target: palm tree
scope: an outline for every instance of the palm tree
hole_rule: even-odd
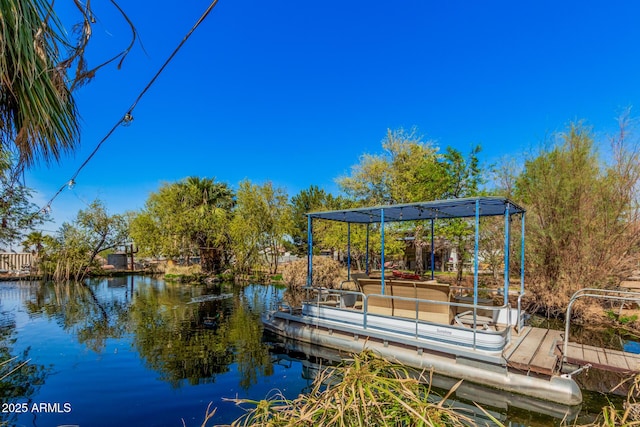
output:
[[[233,192],[225,183],[221,183],[209,178],[190,177],[178,184],[183,213],[188,220],[184,223],[188,226],[187,232],[190,241],[198,247],[201,259],[201,265],[204,272],[217,274],[221,271],[228,240],[228,233],[229,215],[235,203]]]
[[[31,252],[33,257],[32,258],[31,273],[37,273],[39,269],[40,261],[40,256],[42,253],[45,246],[45,241],[47,236],[43,235],[43,233],[39,231],[32,231],[26,236],[22,242],[23,248],[25,252]]]
[[[91,36],[91,24],[94,20],[92,12],[87,5],[75,2],[82,17],[82,25],[76,26],[76,41],[70,42],[50,2],[46,0],[1,0],[0,8],[0,152],[15,152],[19,165],[32,166],[37,160],[58,161],[62,154],[70,151],[77,145],[79,137],[78,117],[72,92],[74,88],[88,81],[94,76],[97,69],[119,57],[124,57],[131,47],[95,68],[87,70],[84,52]],[[136,31],[132,28],[134,41]]]
[[[22,242],[23,248],[25,252],[30,252],[35,255],[41,252],[44,247],[44,234],[40,231],[33,231],[28,234]]]
[[[1,28],[0,45],[3,53],[0,59],[0,106],[1,132],[0,136],[3,150],[11,150],[11,143],[15,144],[20,163],[30,165],[38,158],[58,160],[61,154],[73,148],[78,139],[78,127],[75,103],[66,84],[66,70],[57,66],[59,59],[57,44],[59,36],[57,21],[52,21],[55,25],[47,25],[47,15],[52,13],[49,4],[40,0],[25,1],[17,0],[1,1],[2,24]]]

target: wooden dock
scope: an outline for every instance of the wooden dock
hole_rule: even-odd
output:
[[[547,375],[551,375],[558,372],[562,355],[564,332],[560,331],[530,327],[526,327],[519,336],[515,336],[511,343],[504,351],[504,355],[510,367],[526,372]],[[581,367],[589,364],[594,368],[613,372],[628,373],[640,372],[640,355],[616,350],[607,349],[570,342],[567,349],[566,362]]]
[[[616,350],[612,350],[575,343],[569,343],[568,345],[566,358],[567,362],[575,365],[582,366],[590,364],[595,368],[614,372],[629,373],[640,372],[640,355]]]
[[[560,355],[557,349],[557,344],[562,342],[562,332],[560,331],[529,327],[526,327],[519,336],[514,338],[508,347],[505,349],[504,354],[510,367],[523,371],[547,375],[551,375],[558,372],[558,366],[560,359]]]

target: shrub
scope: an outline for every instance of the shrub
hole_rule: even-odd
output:
[[[341,264],[339,262],[326,257],[318,257],[313,257],[313,282],[314,286],[321,286],[329,288],[338,288],[341,282],[346,275],[343,271]],[[307,282],[307,275],[308,263],[306,259],[301,259],[285,265],[282,269],[282,280],[291,288],[299,288],[305,286]]]
[[[193,275],[201,273],[201,266],[198,264],[193,264],[188,266],[183,266],[175,265],[169,266],[165,269],[165,273],[171,275],[177,276],[182,275]]]

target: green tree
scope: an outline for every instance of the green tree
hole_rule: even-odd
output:
[[[44,234],[40,231],[33,231],[28,234],[22,242],[24,252],[30,252],[36,255],[44,249]]]
[[[151,193],[145,204],[145,208],[132,216],[130,224],[130,234],[137,245],[141,254],[157,256],[161,255],[171,258],[184,257],[188,258],[192,255],[190,243],[182,231],[183,209],[178,183],[166,184],[162,185],[158,191]]]
[[[364,205],[394,204],[439,199],[449,192],[453,180],[450,175],[458,172],[445,161],[450,159],[438,153],[438,148],[431,142],[424,142],[415,129],[410,131],[400,130],[388,130],[385,138],[382,142],[383,153],[375,155],[365,154],[360,158],[360,162],[352,167],[351,175],[339,178],[338,183],[343,191],[351,198]],[[448,153],[456,151],[449,149]]]
[[[637,256],[640,240],[637,188],[640,177],[640,152],[629,142],[627,124],[623,120],[619,135],[611,140],[614,154],[610,163],[605,163],[598,154],[592,130],[581,123],[572,123],[566,132],[559,134],[557,143],[542,149],[538,155],[526,161],[523,171],[516,181],[515,196],[527,206],[527,271],[532,272],[529,279],[533,308],[551,314],[562,313],[571,294],[583,287],[604,287],[614,285],[632,269]]]
[[[233,191],[224,183],[217,183],[214,179],[194,177],[190,177],[182,181],[164,185],[156,192],[151,194],[145,205],[144,209],[133,218],[131,224],[131,235],[143,253],[188,258],[195,252],[201,256],[202,271],[209,273],[220,273],[229,256],[229,225],[231,212],[235,203]]]
[[[127,225],[123,215],[109,215],[104,205],[101,201],[96,200],[90,204],[87,209],[79,211],[75,220],[71,223],[63,223],[54,242],[48,242],[46,263],[42,265],[46,267],[45,274],[52,274],[55,280],[68,279],[79,281],[87,274],[87,268],[93,265],[97,255],[102,251],[122,245],[128,240]]]
[[[223,265],[225,248],[228,244],[228,235],[226,228],[229,221],[229,214],[234,205],[233,192],[225,183],[215,183],[213,179],[190,177],[182,183],[178,184],[185,222],[181,222],[181,230],[198,249],[201,257],[202,271],[210,273],[220,273]]]
[[[20,239],[25,231],[30,230],[34,227],[43,223],[48,217],[47,213],[39,208],[31,202],[31,190],[21,183],[22,169],[16,166],[11,159],[11,154],[4,152],[0,152],[0,244],[6,244]]]
[[[359,164],[353,166],[351,175],[337,179],[341,189],[359,205],[393,204],[466,197],[478,194],[482,171],[478,157],[480,146],[473,146],[468,156],[464,157],[460,151],[448,147],[443,155],[432,142],[424,142],[415,129],[408,131],[400,129],[394,131],[388,130],[385,138],[382,142],[383,154],[362,156]],[[439,225],[438,232],[451,240],[459,254],[458,277],[461,278],[464,259],[468,257],[469,241],[469,234],[473,229],[464,221],[450,221]],[[416,251],[416,273],[424,272],[423,257],[423,249],[428,246],[429,228],[420,223],[406,223],[396,228],[396,232],[408,236],[412,236]]]
[[[441,198],[446,193],[449,183],[447,163],[443,162],[443,156],[438,153],[438,149],[431,141],[423,142],[421,137],[417,135],[417,130],[413,129],[409,132],[402,129],[394,131],[388,130],[387,136],[382,145],[388,159],[390,180],[389,197],[392,204],[434,200]]]
[[[479,146],[474,146],[466,159],[459,150],[448,147],[443,157],[443,163],[446,173],[446,190],[442,198],[461,198],[479,195],[479,186],[485,182],[481,177],[482,171],[479,165],[478,155],[481,149]],[[451,242],[457,253],[457,263],[456,267],[457,281],[461,281],[465,263],[470,261],[473,238],[475,228],[471,220],[459,219],[452,219],[441,224],[440,228],[442,232]]]
[[[341,197],[336,197],[315,185],[311,185],[308,189],[302,190],[296,195],[292,197],[290,202],[291,208],[291,217],[292,223],[291,236],[298,255],[306,255],[308,250],[308,236],[307,232],[308,228],[308,220],[306,214],[310,212],[316,212],[328,210],[338,209],[346,203]]]
[[[90,204],[88,208],[79,212],[75,224],[83,238],[91,249],[89,255],[87,264],[91,265],[99,253],[105,250],[115,248],[124,244],[128,239],[128,226],[123,215],[109,215],[104,204],[100,201],[96,200]]]
[[[31,164],[38,156],[58,160],[61,154],[73,148],[78,139],[78,127],[75,103],[69,88],[66,83],[66,69],[58,67],[60,60],[57,43],[64,32],[49,3],[44,1],[26,1],[15,0],[2,2],[2,33],[0,41],[3,54],[0,59],[1,97],[0,107],[2,148],[8,150],[12,142],[18,150],[21,162]]]
[[[158,222],[154,220],[154,218],[150,212],[145,211],[135,212],[130,213],[129,229],[129,233],[138,248],[138,256],[143,257],[152,257],[157,258],[164,254],[163,233],[159,226]]]
[[[268,266],[271,274],[277,273],[278,263],[278,257],[291,228],[291,214],[287,195],[284,189],[274,187],[272,183],[268,182],[262,185],[256,185],[246,180],[240,183],[237,193],[237,203],[231,228],[232,230],[234,253],[239,266],[246,266],[248,262],[261,258]]]

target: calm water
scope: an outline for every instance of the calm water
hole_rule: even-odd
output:
[[[260,400],[278,390],[291,399],[309,388],[318,359],[304,355],[318,350],[286,347],[275,338],[263,336],[260,315],[280,297],[280,291],[270,286],[235,287],[231,285],[205,287],[167,283],[154,278],[133,276],[89,281],[86,286],[74,284],[0,283],[0,360],[17,357],[11,364],[28,361],[26,366],[0,383],[2,402],[0,420],[8,425],[27,426],[109,426],[124,425],[169,426],[200,426],[209,402],[218,410],[208,425],[229,423],[243,413],[243,409],[223,399],[236,397]],[[488,392],[471,387],[459,389],[459,397],[477,400],[482,396],[491,403],[494,416],[517,425],[551,425],[559,422],[556,408],[539,408],[533,403],[527,411],[511,407],[514,396],[493,396]],[[315,354],[332,360],[334,354]]]
[[[0,361],[9,354],[29,363],[22,374],[9,376],[13,387],[3,387],[1,419],[10,425],[39,426],[75,425],[88,426],[142,425],[149,426],[182,426],[182,418],[188,426],[200,426],[209,402],[219,409],[210,424],[229,422],[242,414],[242,410],[223,398],[243,397],[260,399],[276,388],[289,397],[295,397],[309,382],[302,378],[302,364],[273,364],[267,346],[263,343],[259,315],[277,294],[275,288],[258,286],[244,288],[222,287],[197,287],[173,284],[146,277],[127,277],[90,281],[88,285],[0,283],[0,312],[3,350]],[[192,303],[192,299],[203,295],[229,293],[228,298]],[[34,402],[40,410],[40,403],[49,404],[40,411],[33,410]],[[17,414],[27,403],[26,414]]]

